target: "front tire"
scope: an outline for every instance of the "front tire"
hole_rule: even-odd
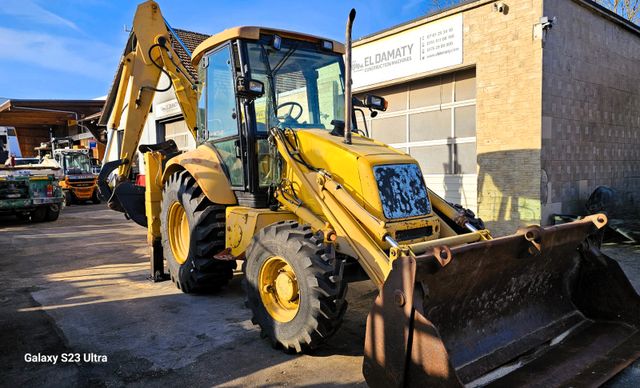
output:
[[[34,222],[42,222],[45,220],[47,213],[47,206],[37,206],[31,213],[31,221]]]
[[[65,206],[70,206],[73,202],[73,196],[70,190],[64,190]]]
[[[55,221],[59,218],[60,210],[61,205],[57,204],[52,204],[47,207],[45,220],[50,222]]]
[[[100,204],[101,202],[100,196],[99,195],[97,185],[94,189],[91,200],[93,204]]]
[[[213,256],[225,249],[225,207],[214,204],[208,200],[195,180],[185,171],[181,171],[170,176],[164,187],[161,209],[161,230],[163,253],[168,265],[171,278],[175,285],[185,293],[215,291],[227,284],[232,277],[236,265],[236,261],[216,260]]]
[[[244,263],[245,280],[244,284],[247,297],[247,305],[253,312],[252,323],[260,325],[263,338],[268,337],[274,347],[282,347],[286,351],[300,352],[316,348],[322,344],[337,331],[341,324],[347,307],[345,298],[347,286],[342,280],[341,262],[336,266],[326,254],[322,240],[313,235],[309,226],[303,226],[291,221],[285,221],[264,228],[253,240],[247,251],[247,257]]]
[[[17,219],[21,222],[22,222],[26,223],[30,221],[31,213],[27,212],[28,213],[16,213],[15,215]]]

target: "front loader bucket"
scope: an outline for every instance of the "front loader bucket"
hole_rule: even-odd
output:
[[[367,383],[373,387],[406,386],[596,386],[602,384],[640,356],[640,298],[616,262],[601,253],[588,237],[606,224],[606,216],[595,215],[576,222],[543,228],[534,226],[523,229],[513,235],[451,248],[440,247],[427,254],[416,256],[405,254],[394,260],[392,269],[368,317],[363,370]]]

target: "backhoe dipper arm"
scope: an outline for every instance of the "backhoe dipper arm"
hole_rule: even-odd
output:
[[[152,102],[155,92],[168,90],[172,85],[189,130],[195,137],[197,132],[196,121],[197,96],[195,88],[195,82],[180,62],[178,56],[169,43],[169,38],[172,32],[162,15],[159,6],[153,1],[148,1],[138,6],[133,22],[132,35],[129,40],[130,46],[122,59],[116,97],[112,113],[107,127],[115,131],[120,126],[120,122],[124,115],[124,133],[120,155],[121,162],[118,172],[118,181],[124,180],[129,173]],[[158,88],[158,82],[163,71],[171,80],[170,84]]]

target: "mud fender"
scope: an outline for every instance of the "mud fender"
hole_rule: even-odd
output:
[[[217,204],[228,205],[236,204],[237,200],[234,193],[231,188],[230,183],[223,169],[221,160],[215,150],[210,146],[205,144],[198,147],[194,150],[181,154],[169,160],[164,170],[162,180],[164,184],[169,176],[178,171],[185,170],[189,172],[196,180],[208,199]]]

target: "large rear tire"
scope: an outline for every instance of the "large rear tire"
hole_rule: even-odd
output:
[[[171,279],[178,288],[187,293],[214,291],[225,285],[232,277],[236,265],[235,261],[216,260],[213,256],[223,250],[225,246],[225,207],[214,204],[208,200],[195,180],[185,171],[181,171],[170,176],[164,187],[163,197],[161,205],[161,230],[163,253],[169,268]]]
[[[280,347],[289,352],[300,352],[316,348],[322,344],[337,331],[341,324],[347,308],[346,296],[347,284],[342,279],[342,260],[337,265],[326,255],[322,240],[314,236],[309,226],[304,226],[292,221],[285,221],[264,228],[253,240],[247,251],[247,256],[243,265],[245,274],[244,285],[247,297],[247,305],[253,312],[252,323],[260,325],[262,336],[270,340],[274,347]]]

